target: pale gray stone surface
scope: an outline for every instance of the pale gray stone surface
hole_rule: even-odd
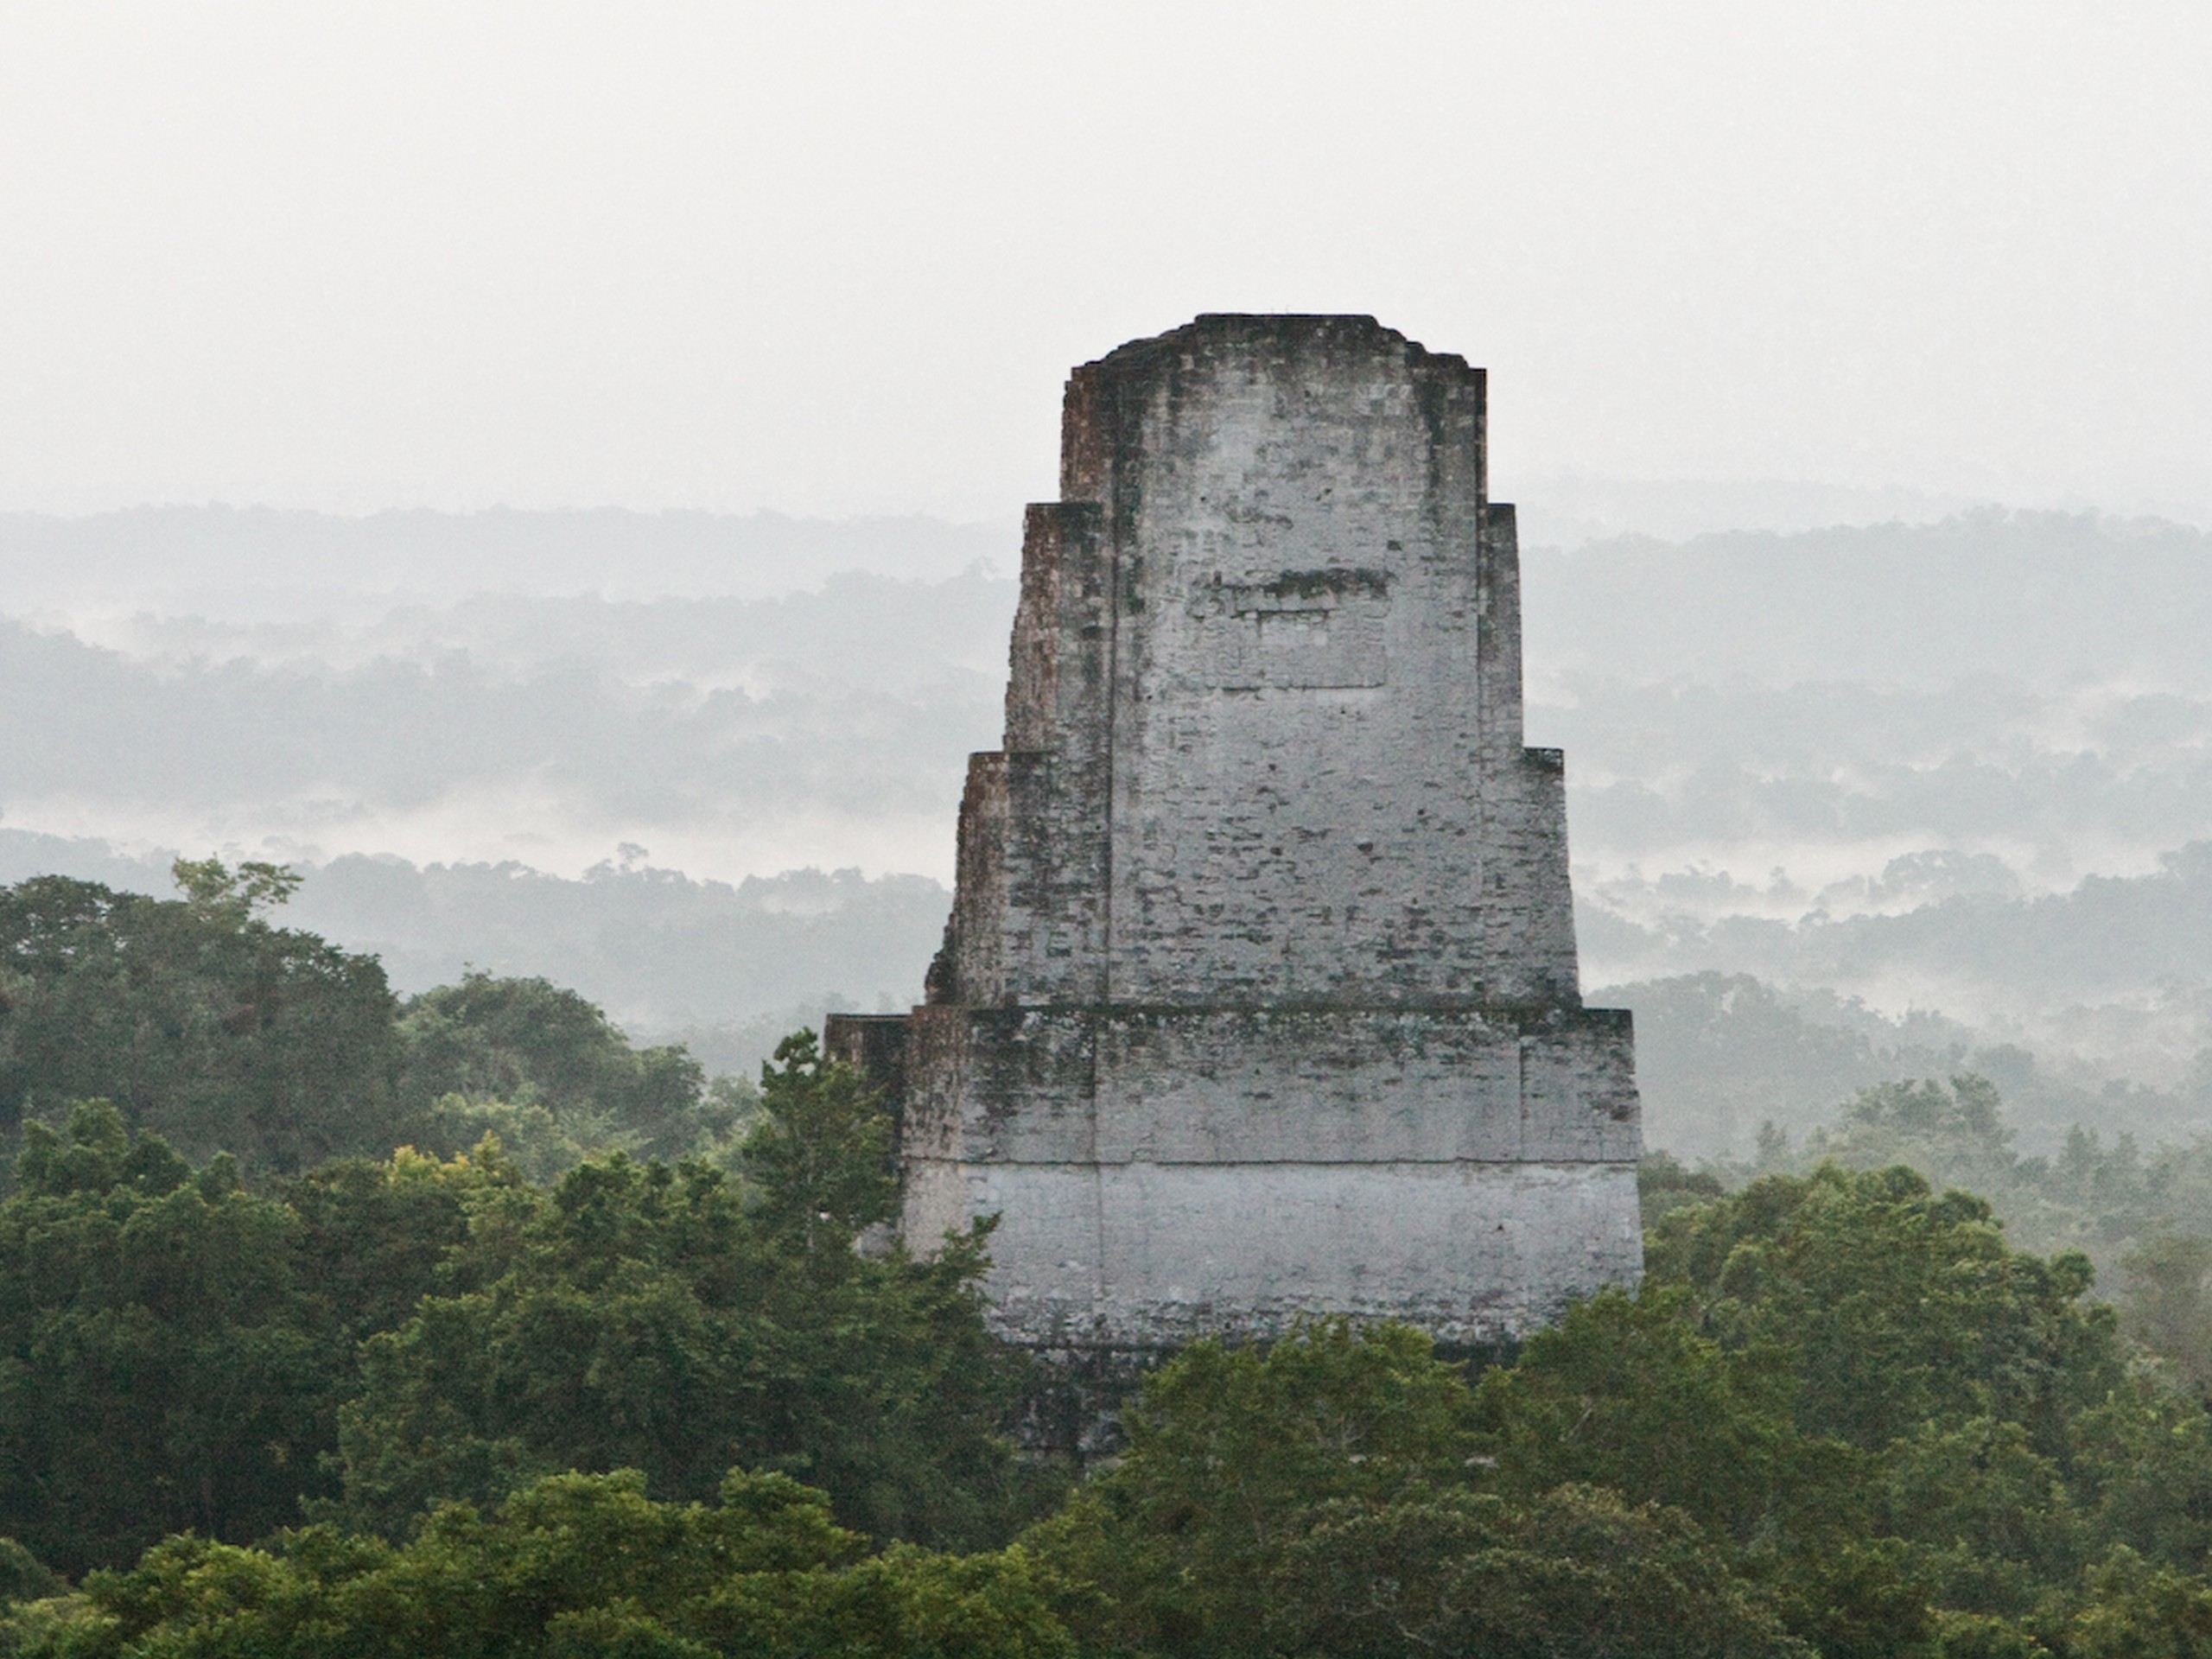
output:
[[[1561,758],[1522,747],[1517,566],[1511,510],[1486,500],[1483,372],[1359,317],[1213,316],[1077,370],[1068,386],[1061,501],[1029,511],[1003,752],[975,757],[961,813],[957,897],[925,1005],[906,1021],[833,1020],[831,1049],[869,1067],[900,1099],[906,1239],[921,1249],[980,1214],[999,1213],[990,1294],[1002,1330],[1042,1346],[1144,1347],[1216,1330],[1266,1336],[1300,1316],[1337,1313],[1410,1318],[1453,1341],[1497,1338],[1548,1318],[1567,1297],[1640,1274],[1633,1168],[1642,1149],[1628,1015],[1580,1007],[1568,886]]]
[[[1301,1317],[1322,1313],[1411,1319],[1449,1344],[1478,1343],[1525,1328],[1554,1307],[1561,1289],[1633,1281],[1641,1268],[1632,1164],[1294,1161],[1256,1164],[944,1164],[965,1190],[938,1198],[946,1210],[1000,1214],[1000,1232],[1024,1241],[1020,1251],[1000,1255],[991,1287],[999,1321],[1029,1342],[1052,1348],[1099,1345],[1102,1326],[1115,1347],[1165,1346],[1207,1331],[1272,1335]]]

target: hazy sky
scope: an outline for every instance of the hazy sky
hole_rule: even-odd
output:
[[[996,517],[1052,492],[1058,396],[1067,366],[1209,309],[1360,310],[1491,367],[1498,493],[1567,471],[1603,477],[1807,480],[2207,517],[2212,487],[2212,5],[2188,4],[602,4],[0,3],[0,507],[82,511],[160,499],[359,508],[596,504]]]

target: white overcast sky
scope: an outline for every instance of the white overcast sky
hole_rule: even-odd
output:
[[[996,517],[1053,493],[1058,392],[1068,365],[1208,310],[1358,310],[1491,367],[1497,492],[1548,477],[1807,480],[2204,517],[2212,512],[2212,4],[2114,3],[1403,4],[669,4],[0,3],[0,507],[79,512],[158,499],[320,506],[621,505]]]

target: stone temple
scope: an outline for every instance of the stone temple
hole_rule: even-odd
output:
[[[1635,1174],[1642,1144],[1630,1014],[1580,1005],[1559,752],[1524,747],[1514,510],[1487,498],[1484,372],[1360,316],[1221,315],[1122,348],[1073,372],[1065,398],[1060,501],[1028,509],[1002,751],[972,757],[959,821],[957,899],[922,1005],[904,1017],[832,1016],[828,1046],[884,1084],[899,1115],[905,1240],[918,1251],[995,1212],[989,1298],[1001,1333],[1042,1348],[1145,1350],[1213,1332],[1266,1338],[1313,1314],[1401,1317],[1458,1344],[1495,1341],[1547,1320],[1569,1295],[1637,1281],[1642,1268]]]

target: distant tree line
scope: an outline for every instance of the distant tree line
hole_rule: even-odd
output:
[[[0,1137],[33,1116],[61,1120],[76,1100],[106,1098],[130,1128],[154,1135],[194,1161],[229,1153],[249,1183],[300,1173],[334,1157],[385,1157],[402,1144],[451,1156],[496,1129],[513,1156],[542,1175],[577,1162],[588,1147],[668,1158],[728,1147],[750,1092],[740,1079],[710,1090],[701,1068],[680,1046],[635,1049],[593,1004],[544,981],[474,975],[403,1001],[391,993],[379,962],[268,921],[298,880],[281,866],[178,861],[174,874],[185,898],[169,901],[54,875],[0,888]]]

